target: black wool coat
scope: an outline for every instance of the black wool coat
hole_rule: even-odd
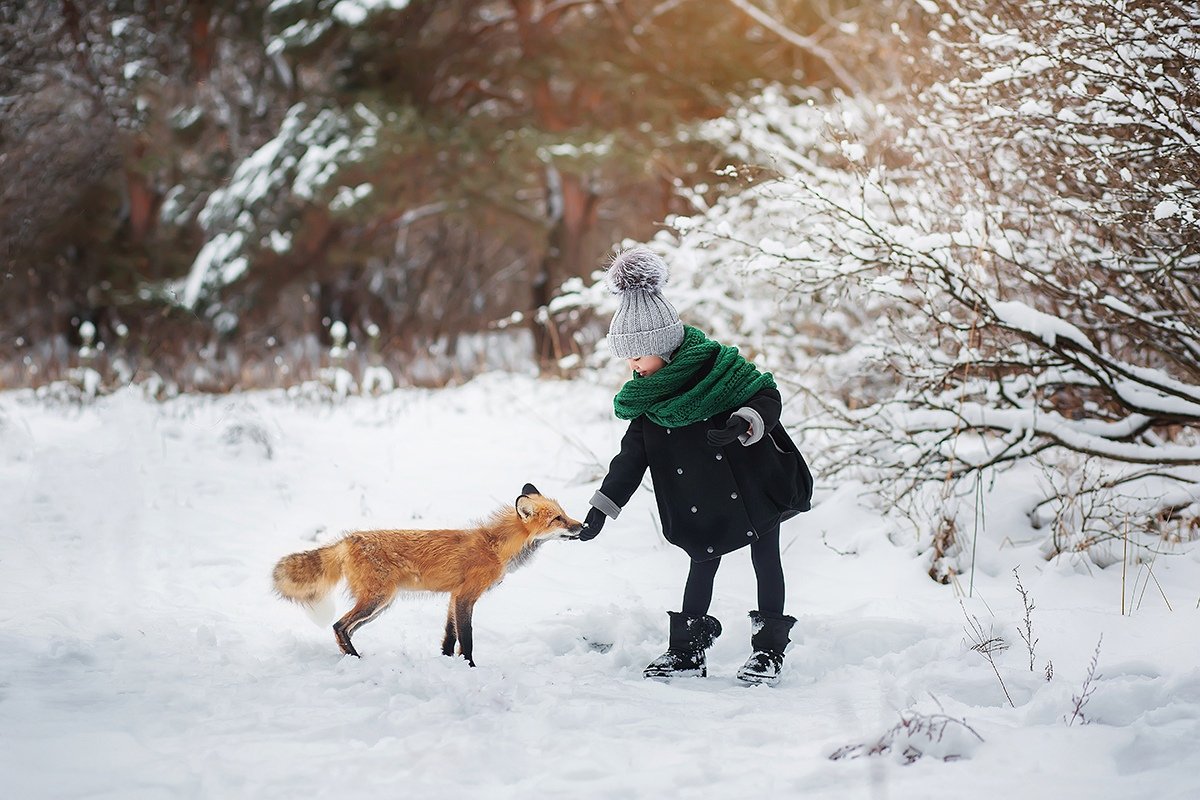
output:
[[[743,405],[756,411],[764,422],[766,433],[756,443],[746,446],[737,441],[723,447],[714,447],[706,441],[707,431],[723,428],[736,407],[682,428],[666,428],[640,416],[632,420],[623,438],[620,452],[613,458],[599,493],[616,505],[624,508],[649,468],[665,539],[685,550],[694,561],[714,559],[756,541],[790,517],[810,509],[813,479],[801,454],[779,421],[782,406],[779,391],[765,388]]]

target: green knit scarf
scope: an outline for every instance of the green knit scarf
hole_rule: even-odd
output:
[[[617,418],[631,420],[644,414],[649,420],[663,427],[683,427],[740,406],[762,389],[777,387],[771,373],[763,373],[738,353],[737,348],[712,341],[696,328],[685,325],[683,342],[670,362],[650,376],[634,378],[626,382],[614,399],[614,408]],[[696,371],[716,351],[718,355],[712,369],[691,388],[680,392],[695,376]]]

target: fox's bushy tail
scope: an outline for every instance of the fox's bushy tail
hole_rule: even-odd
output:
[[[276,592],[282,597],[301,604],[316,624],[325,626],[332,622],[335,610],[330,594],[343,575],[344,544],[339,542],[328,546],[285,556],[276,565],[273,571],[273,584]]]

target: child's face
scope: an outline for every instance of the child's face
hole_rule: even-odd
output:
[[[653,374],[663,367],[667,362],[659,356],[651,355],[626,359],[630,369],[636,372],[642,377],[647,377]]]

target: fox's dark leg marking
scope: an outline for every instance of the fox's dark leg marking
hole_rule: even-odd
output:
[[[333,628],[336,640],[340,650],[345,654],[357,657],[361,657],[352,644],[348,633],[345,632],[344,619],[334,623]]]
[[[472,611],[475,600],[471,598],[460,597],[454,599],[454,620],[461,653],[471,666],[475,666],[473,659]]]
[[[445,634],[442,645],[442,653],[446,656],[453,656],[457,640],[454,611],[454,600],[451,599],[448,610],[445,630]]]
[[[361,657],[351,643],[351,637],[361,626],[374,619],[386,608],[386,604],[378,603],[359,603],[333,625],[335,636],[340,649],[345,654]]]

